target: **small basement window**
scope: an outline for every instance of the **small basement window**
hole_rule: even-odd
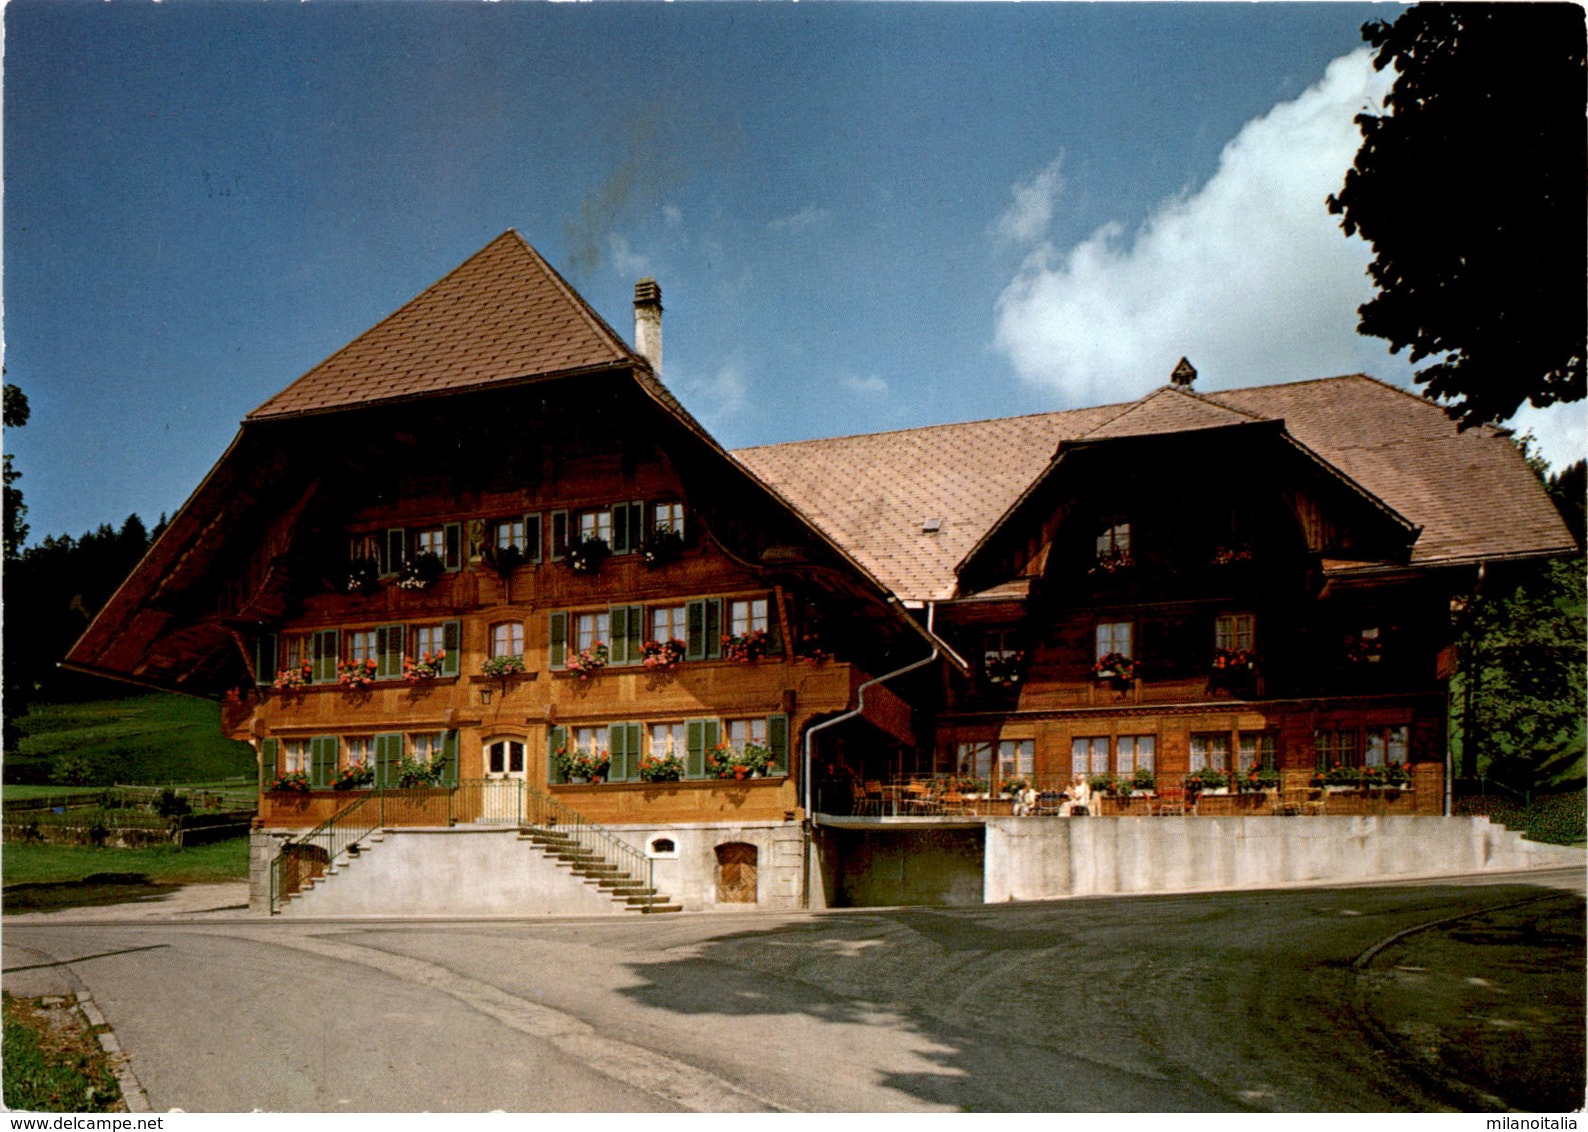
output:
[[[667,837],[655,837],[648,842],[647,855],[653,858],[664,858],[668,859],[677,858],[678,852],[675,841]]]

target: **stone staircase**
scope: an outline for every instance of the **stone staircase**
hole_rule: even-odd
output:
[[[682,911],[682,905],[637,879],[617,865],[608,863],[601,854],[582,849],[574,837],[549,828],[526,827],[520,830],[519,837],[539,847],[546,857],[556,862],[585,883],[605,893],[625,910],[645,914],[677,913]]]

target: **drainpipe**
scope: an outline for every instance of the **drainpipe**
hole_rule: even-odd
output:
[[[814,851],[814,814],[812,788],[812,757],[814,734],[824,729],[847,721],[863,713],[867,689],[931,663],[939,657],[941,650],[935,643],[932,652],[926,657],[863,683],[857,690],[857,707],[840,715],[807,728],[805,735],[803,762],[803,794],[806,808],[807,848],[805,856],[804,903],[808,909],[810,902],[811,864]],[[932,634],[935,616],[935,602],[928,602],[927,631]]]

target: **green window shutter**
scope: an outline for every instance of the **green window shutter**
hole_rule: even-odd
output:
[[[686,603],[686,641],[685,660],[701,660],[706,657],[705,634],[705,601],[696,599]]]
[[[399,734],[381,734],[374,737],[377,785],[384,787],[396,787],[403,754],[403,736]]]
[[[444,566],[447,571],[455,572],[462,569],[462,532],[461,523],[446,523],[443,528],[444,534],[444,551],[443,558]]]
[[[333,736],[316,736],[311,739],[310,748],[310,783],[313,788],[328,788],[335,773],[338,756],[339,740]]]
[[[713,659],[722,657],[723,611],[723,602],[721,598],[711,598],[705,600],[705,633],[706,657]]]
[[[783,651],[783,638],[781,620],[778,615],[777,603],[774,596],[768,595],[768,620],[767,651],[768,655],[781,655]]]
[[[337,666],[339,659],[339,630],[332,629],[316,631],[313,635],[313,651],[312,682],[317,683],[334,683],[337,679]]]
[[[443,741],[443,755],[446,761],[441,781],[442,786],[454,787],[458,784],[459,776],[459,732],[455,730],[450,730],[445,733]]]
[[[647,506],[643,500],[630,502],[628,510],[628,536],[631,550],[635,552],[641,551],[644,545],[646,532],[645,521]]]
[[[608,644],[608,662],[613,665],[624,665],[631,662],[628,646],[629,607],[623,606],[609,607],[609,623],[611,639]]]
[[[610,510],[612,526],[611,549],[613,554],[626,554],[634,550],[629,541],[629,526],[628,519],[629,505],[625,503],[613,504]]]
[[[564,611],[557,611],[549,614],[549,646],[548,667],[554,670],[560,670],[566,667],[568,640],[568,613]]]
[[[686,721],[686,742],[685,775],[690,778],[703,778],[707,774],[705,761],[707,753],[714,749],[719,741],[720,725],[717,719],[694,719]]]
[[[615,782],[632,780],[638,778],[639,740],[638,724],[610,724],[608,734],[609,765],[608,780]]]
[[[391,679],[400,678],[403,674],[402,664],[405,650],[406,638],[406,625],[390,625],[377,628],[377,666],[376,675],[378,679]]]
[[[550,557],[551,561],[559,561],[565,556],[568,545],[569,535],[569,519],[568,512],[564,510],[551,512],[551,534]]]
[[[257,684],[264,685],[273,683],[278,671],[279,644],[277,634],[265,634],[259,638],[256,647],[255,675]]]
[[[768,746],[772,753],[774,770],[786,773],[789,768],[789,717],[781,712],[767,716],[767,738]]]
[[[386,537],[386,551],[383,564],[383,574],[392,575],[400,572],[406,558],[406,532],[402,529],[388,529]]]
[[[460,671],[461,649],[461,621],[454,620],[443,623],[443,647],[445,654],[442,666],[442,676],[457,676]]]
[[[627,643],[629,663],[638,665],[642,660],[642,650],[645,637],[645,611],[643,606],[628,606]]]
[[[567,733],[566,728],[559,726],[548,727],[547,765],[549,782],[558,783],[566,781],[564,777],[558,772],[556,757],[557,752],[564,747],[567,741]]]
[[[279,741],[272,738],[267,738],[260,741],[259,750],[261,773],[261,788],[267,787],[278,775]]]
[[[525,552],[526,561],[539,564],[543,559],[542,519],[540,514],[525,515],[525,537],[526,541]]]

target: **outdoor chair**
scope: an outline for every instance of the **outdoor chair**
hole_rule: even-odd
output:
[[[871,795],[867,788],[857,782],[851,784],[852,794],[852,813],[858,816],[881,815],[881,802],[880,795],[875,797]]]
[[[1185,791],[1181,788],[1167,787],[1158,789],[1156,798],[1152,799],[1149,808],[1149,816],[1182,816],[1188,814],[1188,805]]]

